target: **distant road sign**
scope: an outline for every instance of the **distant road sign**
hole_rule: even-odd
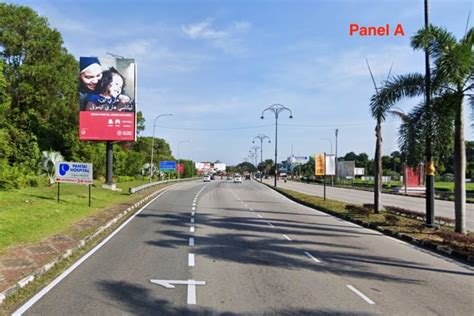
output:
[[[161,172],[175,172],[177,166],[176,161],[160,161],[159,167]]]
[[[55,164],[55,181],[58,182],[74,183],[85,184],[93,184],[93,167],[92,163],[68,162],[59,162]]]

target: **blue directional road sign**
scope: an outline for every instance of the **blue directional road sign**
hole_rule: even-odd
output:
[[[176,161],[160,161],[159,168],[161,172],[175,172],[176,170]]]

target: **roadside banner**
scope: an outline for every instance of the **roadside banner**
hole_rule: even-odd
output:
[[[55,181],[59,183],[62,182],[68,183],[89,184],[93,184],[93,167],[92,163],[68,162],[57,162],[55,165]]]
[[[335,155],[331,154],[326,154],[325,159],[325,175],[335,175]]]
[[[315,157],[315,175],[318,176],[324,176],[325,174],[325,154],[316,154]]]

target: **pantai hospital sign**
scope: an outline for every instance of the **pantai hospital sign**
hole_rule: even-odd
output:
[[[68,162],[57,162],[55,165],[55,181],[58,182],[74,183],[83,184],[93,184],[93,167],[92,163]]]

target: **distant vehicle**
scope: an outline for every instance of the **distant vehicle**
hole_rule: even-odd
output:
[[[214,174],[213,174],[210,176],[210,180],[214,180],[215,178]]]
[[[250,174],[246,174],[245,177],[246,180],[250,180],[251,179]]]
[[[227,180],[233,180],[233,177],[230,175],[228,175],[227,178]]]
[[[239,174],[239,176],[235,176],[234,179],[234,183],[242,183],[242,178],[240,176]]]
[[[203,182],[210,182],[211,180],[211,176],[207,175],[203,177]]]

